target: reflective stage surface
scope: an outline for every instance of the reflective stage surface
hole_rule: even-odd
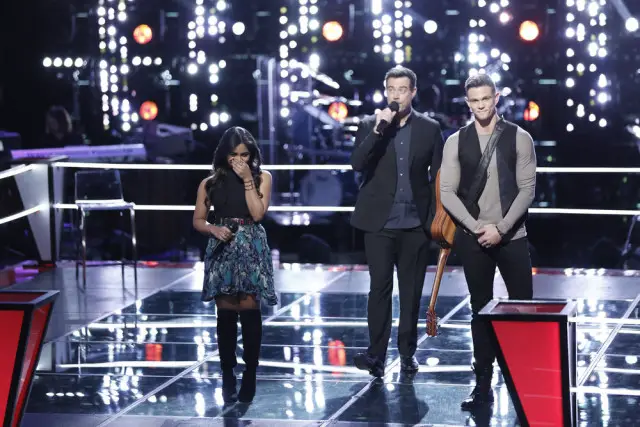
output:
[[[277,273],[280,305],[263,308],[264,333],[256,398],[252,404],[223,406],[217,349],[215,306],[200,301],[201,271],[183,268],[173,270],[169,278],[136,301],[125,297],[120,307],[79,328],[61,327],[71,333],[51,338],[43,350],[23,426],[123,426],[148,427],[245,426],[396,425],[517,426],[517,418],[501,373],[494,375],[495,403],[491,412],[472,416],[460,410],[460,402],[470,393],[474,379],[471,367],[470,309],[466,292],[455,292],[451,289],[464,289],[462,273],[454,269],[446,273],[436,311],[444,321],[437,338],[424,336],[425,316],[433,274],[427,276],[420,317],[419,372],[411,379],[400,374],[395,325],[392,334],[385,378],[379,382],[353,367],[353,356],[368,345],[366,316],[368,273],[341,268],[280,269]],[[577,389],[580,426],[638,426],[635,413],[640,395],[640,326],[638,321],[638,276],[634,271],[627,274],[547,272],[538,271],[535,277],[537,298],[553,299],[554,287],[562,299],[570,292],[578,303],[578,380],[589,372]],[[94,269],[88,279],[88,289],[99,288],[106,272]],[[139,281],[158,280],[157,271],[140,269]],[[77,314],[58,313],[57,324],[77,318]],[[238,340],[238,376],[242,370],[242,340]],[[627,323],[602,323],[602,318],[627,319]],[[394,317],[397,321],[399,309],[398,296],[394,295]],[[620,298],[621,286],[629,294]],[[34,287],[47,278],[37,277]],[[181,274],[189,277],[176,281]],[[497,285],[496,296],[502,292]]]

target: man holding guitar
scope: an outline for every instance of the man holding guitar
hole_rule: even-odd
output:
[[[533,295],[532,286],[532,270],[525,224],[528,209],[534,198],[536,179],[536,159],[533,140],[529,134],[518,126],[498,117],[496,107],[499,97],[495,84],[485,73],[469,77],[465,84],[466,100],[474,116],[473,122],[448,138],[444,148],[442,164],[439,178],[441,203],[457,225],[454,247],[460,256],[469,290],[473,315],[471,323],[474,357],[473,367],[476,378],[476,385],[470,397],[462,403],[462,409],[470,411],[490,405],[494,400],[491,384],[495,354],[484,325],[476,318],[477,314],[493,297],[493,285],[496,265],[503,277],[510,299],[531,299]]]
[[[370,344],[367,351],[355,356],[355,365],[376,377],[382,377],[392,325],[392,296],[394,266],[397,270],[400,310],[398,333],[398,346],[402,372],[410,373],[418,371],[418,362],[414,356],[417,346],[417,328],[421,298],[428,260],[430,222],[435,214],[435,178],[441,162],[443,141],[439,123],[412,109],[412,102],[417,90],[417,79],[414,72],[402,66],[396,66],[385,75],[385,85],[389,106],[362,121],[357,131],[351,163],[354,170],[362,173],[362,182],[351,223],[354,227],[364,231],[364,244],[371,281],[368,303],[368,321]]]

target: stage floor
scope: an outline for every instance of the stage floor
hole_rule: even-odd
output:
[[[384,381],[378,381],[351,366],[354,354],[368,346],[366,319],[368,272],[361,266],[316,266],[282,265],[277,271],[278,307],[263,307],[264,332],[257,393],[253,404],[223,407],[216,340],[214,307],[199,300],[203,272],[200,266],[146,266],[138,269],[138,295],[134,292],[132,270],[127,267],[123,289],[119,266],[92,267],[88,270],[87,291],[78,290],[74,269],[62,266],[18,285],[14,289],[55,289],[60,290],[23,423],[25,427],[90,426],[181,427],[251,425],[265,426],[376,425],[491,425],[514,426],[518,422],[501,374],[494,375],[496,401],[492,412],[471,417],[458,406],[472,389],[470,311],[464,278],[459,268],[448,269],[443,280],[437,310],[443,322],[438,338],[424,336],[424,320],[434,271],[427,274],[421,312],[419,349],[416,355],[422,367],[413,380],[400,376],[395,325],[393,329]],[[578,393],[580,426],[640,426],[636,413],[640,394],[640,325],[637,306],[640,299],[640,271],[566,270],[535,270],[534,297],[544,299],[576,298],[579,306],[578,341],[579,386]],[[503,280],[496,274],[496,297],[505,295]],[[601,323],[602,318],[626,319],[626,323]],[[394,294],[394,318],[397,323],[399,298]],[[238,374],[243,366],[239,356]]]

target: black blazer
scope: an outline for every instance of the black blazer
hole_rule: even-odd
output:
[[[351,226],[369,232],[381,231],[387,221],[396,191],[397,177],[397,165],[395,149],[387,132],[380,136],[374,133],[375,115],[366,117],[360,124],[355,139],[355,147],[351,157],[351,164],[354,171],[362,173],[362,181],[354,212],[351,218]],[[412,115],[410,144],[410,178],[412,191],[422,225],[428,233],[435,213],[435,178],[441,164],[444,143],[439,123],[432,119],[413,110]]]

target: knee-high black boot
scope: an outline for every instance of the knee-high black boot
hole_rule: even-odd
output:
[[[234,403],[237,399],[237,393],[236,388],[237,384],[234,369],[237,365],[236,351],[238,331],[237,323],[238,319],[238,311],[232,310],[218,309],[217,326],[218,346],[222,376],[222,395],[225,403]]]
[[[261,312],[258,308],[257,310],[250,310],[240,311],[240,319],[242,330],[243,346],[244,350],[243,355],[243,359],[245,363],[245,370],[242,377],[241,386],[238,398],[240,402],[248,403],[252,401],[255,395],[256,389],[256,372],[259,362],[259,358],[261,346],[262,330],[262,323]]]
[[[473,368],[476,378],[476,384],[470,396],[462,402],[461,409],[467,411],[473,411],[484,407],[488,407],[493,404],[494,400],[493,392],[491,387],[491,383],[493,374],[493,365],[487,365],[481,366],[474,362]]]

